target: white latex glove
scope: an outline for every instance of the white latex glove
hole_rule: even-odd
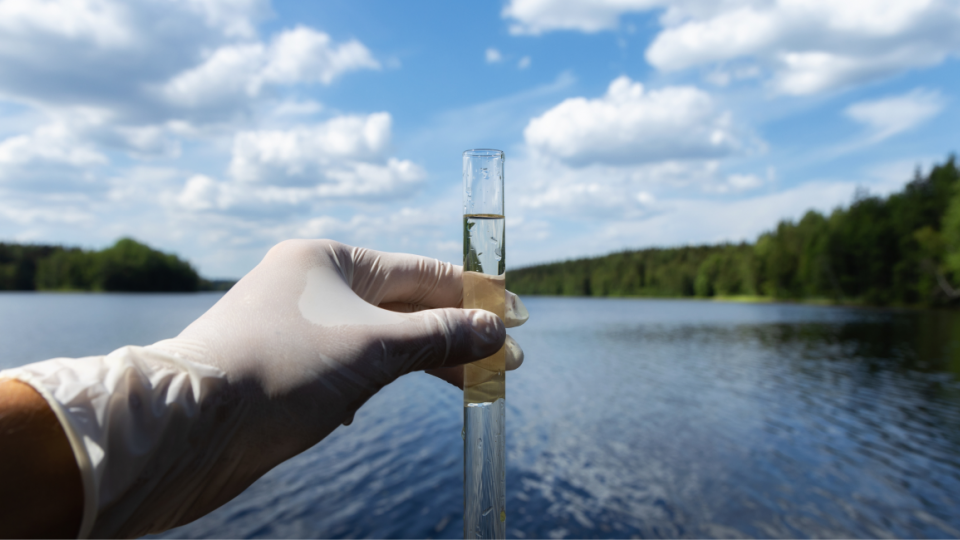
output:
[[[0,373],[29,383],[45,397],[62,423],[76,455],[84,485],[85,508],[80,537],[134,537],[175,527],[204,515],[228,501],[277,464],[316,444],[341,424],[350,422],[355,411],[380,388],[406,373],[426,369],[455,384],[462,380],[460,364],[487,357],[506,342],[508,370],[522,363],[522,350],[504,334],[504,323],[487,311],[451,309],[461,305],[461,267],[411,255],[381,253],[322,240],[282,242],[207,312],[175,338],[146,347],[125,347],[106,356],[49,360]],[[527,320],[526,310],[514,294],[507,293],[507,326],[515,326]]]

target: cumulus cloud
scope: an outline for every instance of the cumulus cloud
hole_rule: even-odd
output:
[[[780,0],[774,3],[753,3],[701,18],[693,18],[665,28],[647,50],[647,59],[656,67],[668,71],[744,58],[758,62],[772,72],[774,89],[786,94],[807,94],[875,80],[909,69],[933,65],[960,51],[960,39],[954,29],[960,20],[960,11],[953,2],[932,0],[916,1],[865,0],[854,2]]]
[[[56,163],[78,166],[98,165],[107,162],[105,156],[88,147],[81,146],[78,141],[71,140],[70,132],[62,125],[55,124],[39,127],[30,134],[12,137],[0,142],[0,166],[21,165],[27,165],[39,162]]]
[[[731,193],[748,191],[762,185],[760,178],[750,174],[725,172],[723,164],[726,158],[763,148],[763,143],[735,124],[730,113],[719,107],[708,93],[691,86],[672,86],[652,91],[624,76],[613,80],[604,95],[593,99],[581,97],[567,99],[529,122],[524,132],[526,152],[511,168],[523,180],[510,195],[522,211],[548,216],[603,220],[616,219],[643,219],[663,210],[662,201],[683,193]]]
[[[394,197],[410,194],[426,176],[424,170],[413,162],[388,156],[391,121],[389,113],[375,113],[364,116],[342,116],[312,125],[283,130],[243,131],[235,134],[228,178],[222,181],[200,174],[190,177],[175,198],[175,202],[181,209],[198,212],[215,211],[268,213],[272,210],[289,212],[290,207],[308,208],[320,202],[334,199]]]
[[[94,147],[74,137],[70,129],[62,124],[50,124],[38,127],[29,133],[10,137],[0,142],[0,192],[15,190],[31,192],[52,190],[73,191],[80,189],[89,189],[94,176],[93,171],[108,163],[108,158]]]
[[[265,84],[292,84],[304,82],[317,82],[328,84],[344,73],[361,69],[379,69],[380,65],[365,46],[354,40],[334,46],[329,35],[303,26],[281,32],[268,47],[260,43],[228,45],[215,50],[204,62],[177,75],[163,86],[162,94],[174,104],[190,107],[207,107],[227,99],[257,96]]]
[[[383,165],[359,163],[348,165],[328,173],[330,180],[302,186],[255,185],[241,183],[227,179],[220,181],[205,175],[195,175],[189,178],[180,191],[171,198],[171,202],[180,209],[192,212],[206,212],[223,213],[252,219],[263,218],[280,218],[296,221],[295,216],[311,213],[311,209],[321,208],[324,202],[362,197],[368,201],[373,197],[404,195],[410,188],[419,184],[423,177],[423,171],[411,162],[391,158]]]
[[[591,32],[614,29],[622,15],[660,9],[662,29],[646,52],[647,60],[658,69],[665,71],[714,66],[709,79],[724,85],[744,73],[763,73],[773,88],[780,93],[798,95],[843,88],[888,77],[907,70],[935,65],[960,53],[960,9],[953,0],[863,0],[840,2],[828,0],[730,0],[722,2],[691,0],[512,0],[503,10],[503,16],[512,19],[511,32],[536,34],[552,30],[573,30]]]
[[[526,69],[530,67],[532,61],[530,57],[528,56],[523,56],[518,62],[518,69],[522,69],[520,70]]]
[[[342,116],[311,126],[289,130],[251,131],[240,132],[235,136],[230,171],[235,179],[245,182],[263,181],[281,184],[296,183],[313,179],[322,169],[341,162],[372,161],[383,157],[390,141],[391,116],[387,113],[376,113],[365,116]]]
[[[718,191],[717,186],[724,184],[720,162],[716,160],[667,161],[628,166],[592,164],[581,167],[573,167],[554,159],[538,155],[529,155],[513,160],[511,177],[523,179],[508,186],[508,198],[519,210],[518,216],[529,215],[598,220],[636,218],[650,214],[656,209],[655,202],[683,192],[701,193]]]
[[[855,103],[851,105],[845,110],[845,114],[850,118],[865,125],[871,132],[869,142],[878,142],[915,127],[937,115],[945,105],[945,100],[938,92],[921,89],[916,89],[908,93],[902,95]]]
[[[492,48],[488,48],[485,52],[485,58],[487,63],[498,63],[502,61],[503,57],[499,50]]]
[[[373,55],[358,39],[336,42],[328,34],[305,26],[281,30],[268,39],[260,39],[255,27],[270,12],[268,0],[145,0],[137,2],[114,0],[55,0],[39,2],[0,0],[0,99],[30,106],[63,123],[65,116],[76,115],[78,110],[98,110],[100,133],[90,133],[95,126],[89,122],[83,135],[112,140],[111,144],[129,143],[131,152],[168,154],[177,150],[167,139],[174,134],[165,124],[222,125],[251,114],[265,88],[303,84],[327,84],[352,71],[381,67]]]
[[[216,180],[204,175],[193,175],[186,183],[177,198],[177,202],[184,208],[189,210],[200,211],[225,207],[226,205],[222,200],[222,187]]]
[[[743,146],[733,128],[730,114],[719,110],[708,94],[694,87],[669,87],[649,92],[640,84],[623,75],[611,83],[606,94],[598,99],[575,98],[567,99],[542,115],[531,120],[524,131],[525,142],[534,150],[574,166],[595,163],[626,165],[682,159],[711,159],[728,155]]]
[[[328,34],[299,25],[295,29],[281,32],[273,41],[268,52],[268,59],[260,76],[267,82],[286,84],[302,82],[318,82],[329,84],[336,78],[347,72],[364,69],[380,69],[380,64],[363,44],[355,39],[336,45]]]
[[[203,126],[210,125],[216,132],[262,108],[257,99],[267,85],[328,84],[349,71],[381,67],[370,51],[357,39],[337,43],[327,34],[303,25],[278,32],[267,42],[257,36],[256,25],[269,11],[268,0],[146,0],[134,3],[111,0],[53,0],[39,3],[22,0],[0,0],[0,98],[38,110],[48,121],[34,132],[2,141],[5,157],[0,163],[0,177],[35,178],[56,164],[56,176],[64,176],[63,167],[80,168],[106,164],[112,151],[120,150],[137,159],[180,156],[182,139],[210,135]],[[320,111],[320,104],[310,101],[285,101],[267,113],[273,117],[309,115]],[[365,126],[373,137],[384,134],[375,117]],[[341,139],[324,140],[326,148],[335,148]],[[28,176],[21,169],[32,163]]]
[[[625,13],[642,11],[658,7],[664,2],[656,0],[513,0],[503,8],[502,15],[513,20],[510,30],[512,34],[529,34],[536,35],[553,30],[574,30],[591,33],[615,28],[621,15]]]
[[[274,107],[271,113],[275,117],[283,117],[288,116],[295,117],[312,115],[321,112],[324,108],[321,103],[311,100],[305,100],[301,101],[295,100],[282,101]]]
[[[135,2],[112,0],[54,0],[43,2],[5,0],[0,3],[0,97],[49,109],[80,106],[106,108],[121,116],[142,117],[167,113],[156,101],[149,88],[196,64],[201,50],[214,50],[228,42],[256,42],[255,26],[269,11],[266,0],[146,0]]]

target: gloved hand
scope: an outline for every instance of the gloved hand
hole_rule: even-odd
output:
[[[332,242],[303,240],[280,243],[215,305],[177,337],[146,347],[124,347],[104,357],[49,360],[0,373],[0,377],[15,377],[33,386],[46,398],[63,425],[78,460],[84,485],[85,510],[80,537],[135,537],[185,524],[219,507],[279,463],[311,447],[343,423],[374,393],[403,374],[425,369],[457,385],[460,364],[481,359],[506,346],[508,370],[522,363],[523,353],[505,334],[501,319],[483,310],[450,309],[461,305],[461,267],[417,256],[376,252]],[[515,295],[507,293],[507,326],[525,322],[527,312]]]

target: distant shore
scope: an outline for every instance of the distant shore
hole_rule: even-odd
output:
[[[161,252],[130,238],[122,238],[111,247],[98,251],[89,251],[78,248],[50,245],[0,243],[0,291],[118,292],[186,292],[227,290],[236,282],[232,280],[202,278],[190,264],[175,255]]]
[[[753,241],[624,251],[601,256],[536,265],[506,271],[506,287],[519,295],[537,294],[567,296],[724,299],[736,302],[782,301],[830,305],[925,307],[960,305],[960,174],[953,155],[924,176],[918,175],[898,192],[882,197],[858,190],[848,208],[835,208],[829,215],[810,210],[798,221],[782,221]]]

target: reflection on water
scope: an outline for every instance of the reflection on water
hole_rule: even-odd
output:
[[[849,309],[788,305],[747,305],[684,301],[529,298],[530,323],[511,332],[525,348],[528,362],[507,378],[507,535],[513,537],[954,537],[960,535],[960,321],[956,313]],[[353,425],[339,429],[314,448],[275,469],[237,499],[203,519],[163,535],[171,537],[461,537],[462,485],[461,393],[422,374],[412,374],[385,389],[360,410]],[[0,295],[0,324],[6,324],[3,301]]]

